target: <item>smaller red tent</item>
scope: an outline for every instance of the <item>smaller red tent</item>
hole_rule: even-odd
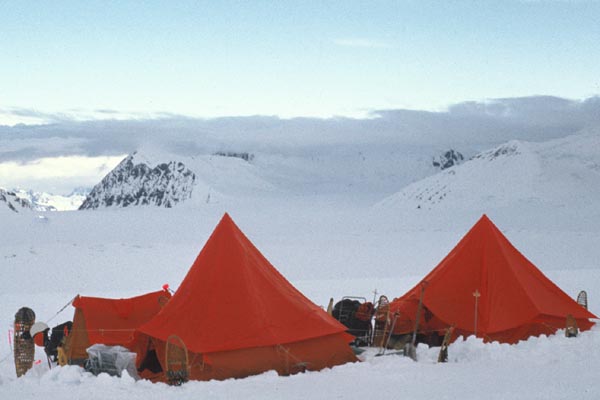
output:
[[[578,304],[551,281],[513,246],[487,216],[483,215],[480,219],[449,254],[418,284],[407,293],[390,304],[390,311],[400,313],[393,333],[400,335],[414,331],[421,293],[423,298],[418,331],[423,334],[436,334],[453,325],[458,335],[466,336],[475,334],[485,340],[512,343],[542,334],[550,334],[565,327],[567,314],[573,315],[580,329],[587,330],[594,324],[588,319],[597,317]]]
[[[67,338],[64,348],[69,364],[80,364],[88,357],[86,349],[93,344],[119,345],[127,347],[131,341],[136,328],[154,317],[171,296],[168,291],[162,290],[131,298],[123,299],[114,299],[78,296],[73,300],[72,304],[75,309],[72,331]]]
[[[190,379],[200,380],[239,378],[275,369],[279,374],[289,374],[303,370],[315,370],[355,361],[355,357],[348,343],[354,339],[344,331],[348,329],[309,300],[287,281],[268,261],[235,224],[229,215],[225,214],[197,257],[180,286],[167,305],[149,322],[139,327],[136,333],[136,346],[140,376],[153,380],[165,380],[166,362],[166,343],[173,334],[183,341],[189,353]]]

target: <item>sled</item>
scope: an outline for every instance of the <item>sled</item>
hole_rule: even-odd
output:
[[[446,333],[445,333],[438,358],[438,362],[440,363],[444,363],[448,361],[448,349],[454,329],[454,326],[450,326],[450,327],[446,329]]]
[[[585,290],[581,290],[583,291],[580,291],[577,297],[577,303],[582,306],[586,309],[588,309],[588,305],[587,294]]]
[[[14,326],[14,359],[17,377],[24,375],[28,370],[32,368],[34,359],[35,352],[34,341],[30,334],[31,327],[35,322],[35,314],[33,310],[23,306],[15,315]]]
[[[384,345],[390,325],[390,319],[389,310],[390,312],[389,301],[385,295],[381,295],[377,303],[375,315],[375,327],[373,335],[372,345],[375,347],[381,347]]]
[[[577,336],[579,332],[576,320],[575,319],[572,314],[568,314],[566,318],[566,323],[565,336],[568,337],[575,337]]]
[[[179,386],[188,381],[189,379],[189,362],[187,348],[181,338],[176,335],[172,335],[168,337],[166,344],[166,376],[168,385]]]

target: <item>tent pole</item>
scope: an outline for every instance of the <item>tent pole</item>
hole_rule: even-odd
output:
[[[478,307],[478,300],[481,295],[477,288],[476,290],[473,294],[473,295],[475,298],[474,320],[474,332],[476,338],[477,336],[477,327]]]

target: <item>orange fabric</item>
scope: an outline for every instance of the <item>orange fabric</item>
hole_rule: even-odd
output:
[[[191,359],[201,354],[209,354],[212,359],[226,359],[225,365],[218,368],[239,372],[229,374],[225,373],[213,375],[220,378],[245,376],[271,369],[282,370],[263,358],[263,352],[272,352],[274,346],[300,346],[299,342],[313,342],[300,355],[304,361],[323,367],[356,360],[349,346],[345,327],[309,300],[290,284],[268,261],[233,222],[229,215],[225,214],[196,259],[174,296],[159,314],[147,323],[139,327],[136,333],[137,340],[142,343],[150,337],[155,343],[164,343],[170,335],[178,335],[187,346]],[[205,379],[206,374],[196,374],[194,379]],[[245,353],[257,355],[249,358]],[[143,357],[143,350],[138,354]]]
[[[112,299],[77,296],[72,303],[76,310],[71,341],[78,342],[78,336],[87,336],[83,343],[85,347],[98,343],[110,345],[125,345],[132,340],[135,328],[148,321],[162,308],[158,301],[162,297],[170,298],[170,293],[163,291],[158,291],[127,299]]]
[[[67,337],[64,348],[67,358],[69,363],[74,363],[76,359],[79,364],[88,357],[86,349],[91,345],[89,341],[86,326],[85,319],[82,309],[76,308],[73,320],[73,324],[71,334]]]
[[[287,344],[257,347],[205,354],[189,353],[190,369],[190,380],[208,380],[215,379],[222,380],[232,378],[241,378],[262,373],[269,370],[274,370],[281,375],[289,375],[307,370],[313,371],[357,360],[347,343],[346,338],[343,334],[336,334]],[[156,339],[152,339],[152,346],[156,350],[161,366],[165,367],[165,343]],[[166,382],[166,377],[164,373],[152,373],[147,370],[139,371],[140,377],[156,382],[159,381]],[[148,348],[142,346],[139,350],[143,351]],[[144,345],[148,345],[147,340]]]
[[[477,336],[482,337],[486,340],[513,343],[533,335],[548,334],[565,327],[566,314],[573,314],[582,329],[588,329],[594,324],[588,319],[597,317],[579,305],[552,282],[514,247],[485,214],[446,257],[416,286],[400,298],[391,303],[392,312],[399,311],[401,316],[394,330],[395,334],[413,331],[422,284],[425,285],[423,309],[420,320],[420,331],[440,331],[454,324],[458,333],[464,335],[474,334],[475,326],[475,292],[480,293],[477,308]]]

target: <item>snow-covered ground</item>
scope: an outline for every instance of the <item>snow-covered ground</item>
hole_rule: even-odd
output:
[[[59,323],[72,317],[72,307],[55,317],[55,313],[77,294],[112,297],[126,297],[161,288],[165,282],[176,288],[225,210],[278,270],[318,305],[326,305],[329,298],[350,295],[372,299],[374,289],[392,298],[402,295],[445,256],[485,211],[519,250],[571,296],[587,289],[592,313],[600,312],[600,211],[595,202],[600,191],[600,134],[590,132],[543,143],[511,142],[500,148],[515,149],[490,158],[498,150],[410,185],[389,197],[376,199],[370,190],[320,190],[308,184],[314,167],[304,173],[301,165],[287,159],[289,170],[272,170],[262,178],[271,183],[293,171],[298,178],[296,192],[266,189],[253,196],[221,196],[214,202],[191,201],[170,209],[148,207],[105,209],[53,213],[0,211],[0,267],[0,324],[6,337],[16,311],[21,306],[33,307],[39,320]],[[280,377],[271,372],[245,379],[219,382],[191,382],[178,389],[125,377],[92,376],[75,367],[49,369],[43,361],[23,378],[16,379],[8,339],[0,340],[0,398],[70,397],[75,398],[305,398],[430,398],[497,399],[600,398],[600,327],[572,339],[557,335],[532,339],[515,345],[484,344],[474,337],[450,345],[450,363],[436,364],[437,349],[418,348],[419,362],[396,355],[377,357],[367,351],[363,362],[289,377]],[[415,193],[443,188],[447,194],[442,201],[417,208]],[[332,180],[338,174],[353,180],[345,171],[328,170]],[[219,178],[207,173],[202,182]]]
[[[460,398],[475,399],[561,399],[566,398],[593,399],[598,397],[597,372],[600,343],[600,329],[581,334],[575,341],[560,335],[532,339],[518,345],[483,344],[480,340],[473,338],[452,345],[448,364],[437,364],[437,349],[419,348],[417,364],[408,358],[394,355],[377,357],[371,352],[365,356],[365,362],[345,365],[322,371],[282,377],[273,372],[238,380],[199,382],[190,382],[180,387],[170,387],[164,384],[153,384],[147,381],[135,381],[127,375],[118,378],[102,375],[95,377],[77,367],[54,368],[50,371],[43,367],[36,367],[22,379],[5,382],[2,386],[4,393],[22,398],[58,397],[98,399],[111,398],[145,399],[149,398],[172,399],[202,398],[221,399],[243,398],[254,399],[361,399],[369,398],[452,399]]]

